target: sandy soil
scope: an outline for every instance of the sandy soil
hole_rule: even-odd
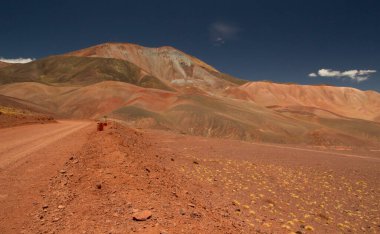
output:
[[[93,125],[79,125],[82,129],[29,155],[24,163],[11,163],[0,172],[0,185],[7,193],[0,192],[0,233],[211,233],[376,233],[380,231],[380,181],[380,156],[377,151],[363,152],[343,152],[291,146],[262,144],[180,135],[163,131],[133,129],[112,123],[102,132],[96,132]],[[146,219],[138,222],[136,217]]]

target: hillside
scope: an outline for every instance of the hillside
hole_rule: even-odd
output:
[[[24,98],[40,105],[61,117],[68,118],[95,119],[105,115],[111,118],[123,120],[139,127],[166,129],[187,134],[221,138],[227,138],[265,142],[288,143],[302,143],[318,145],[371,145],[379,141],[380,124],[374,122],[343,117],[321,109],[307,108],[300,110],[278,108],[268,108],[249,102],[239,100],[196,93],[182,93],[143,88],[122,82],[107,81],[81,87],[63,87],[51,86],[38,83],[17,83],[0,86],[0,93],[18,98]]]
[[[0,68],[1,68],[11,65],[11,64],[4,62],[0,61]]]
[[[134,64],[153,76],[158,78],[169,86],[173,86],[179,88],[185,86],[192,86],[209,91],[214,92],[218,89],[224,88],[231,85],[235,85],[244,84],[246,81],[241,80],[225,74],[221,73],[213,67],[198,59],[174,48],[168,46],[156,48],[150,48],[128,43],[106,43],[66,54],[68,56],[92,57],[111,58],[127,61]]]
[[[35,123],[42,123],[53,122],[54,118],[52,117],[52,113],[49,113],[46,109],[39,106],[33,103],[19,99],[6,96],[0,94],[0,128],[9,127],[19,125]]]
[[[106,80],[112,80],[125,82],[144,87],[170,90],[170,88],[156,78],[145,72],[135,65],[126,61],[114,59],[78,57],[58,56],[49,57],[25,64],[16,64],[0,69],[0,84],[20,82],[38,82],[47,84],[68,85],[86,85],[95,83]]]
[[[362,91],[357,89],[346,87],[320,86],[288,84],[281,84],[265,82],[250,82],[238,87],[232,87],[226,90],[226,95],[233,98],[245,100],[264,106],[270,107],[273,106],[292,107],[296,106],[301,107],[312,107],[328,111],[349,118],[356,118],[374,121],[378,121],[380,110],[380,94],[373,91]]]
[[[363,91],[351,88],[326,86],[317,86],[290,84],[278,84],[270,82],[251,82],[240,80],[220,72],[211,66],[193,57],[171,47],[150,48],[124,43],[107,43],[62,55],[52,56],[24,64],[14,64],[0,69],[0,94],[26,101],[61,118],[94,119],[106,115],[112,118],[122,120],[139,127],[164,129],[187,134],[261,142],[321,145],[339,145],[362,146],[378,144],[380,140],[380,111],[380,94],[372,91]]]

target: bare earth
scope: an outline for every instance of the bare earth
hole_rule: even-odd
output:
[[[0,129],[0,225],[0,233],[17,233],[21,231],[23,223],[27,222],[30,218],[27,214],[36,208],[37,204],[43,200],[38,193],[45,190],[50,178],[56,174],[58,169],[62,166],[68,155],[79,150],[82,145],[87,141],[87,134],[93,127],[89,126],[90,122],[62,121],[62,122],[43,125],[39,124]]]
[[[95,123],[85,122],[61,122],[56,124],[34,125],[3,129],[0,133],[0,233],[223,233],[380,233],[380,151],[331,150],[300,146],[262,144],[180,135],[162,131],[136,130],[113,123],[103,132],[95,132]],[[132,217],[137,217],[140,211],[151,212],[146,221],[137,221]]]

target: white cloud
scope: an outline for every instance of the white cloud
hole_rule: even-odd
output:
[[[229,40],[237,39],[238,34],[241,30],[239,26],[230,23],[220,22],[216,22],[212,24],[211,24],[209,29],[210,37],[211,41],[215,44],[213,45],[219,46],[224,44]]]
[[[311,73],[307,76],[312,77],[316,77],[319,76],[315,73]]]
[[[34,58],[22,58],[8,59],[0,57],[0,61],[8,63],[27,63],[31,62],[35,60]]]
[[[330,69],[320,69],[317,74],[315,73],[311,73],[310,72],[309,77],[317,77],[318,74],[320,77],[343,78],[349,78],[354,81],[359,82],[361,82],[369,79],[370,75],[377,72],[376,70],[354,70],[342,71],[338,71]]]

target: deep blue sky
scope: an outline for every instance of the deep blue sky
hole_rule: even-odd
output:
[[[252,80],[271,80],[281,82],[295,82],[304,84],[327,83],[342,86],[351,86],[363,89],[374,89],[380,92],[380,0],[317,0],[209,1],[167,1],[163,0],[151,1],[136,0],[132,1],[68,1],[21,1],[13,0],[0,3],[0,57],[9,58],[28,57],[39,58],[54,54],[59,54],[106,42],[128,42],[153,47],[170,45],[199,58],[222,71],[241,78]],[[354,69],[363,70],[376,70],[368,80],[358,83],[349,79],[329,77],[309,77],[308,73],[317,72],[320,68],[332,69],[341,72]]]

